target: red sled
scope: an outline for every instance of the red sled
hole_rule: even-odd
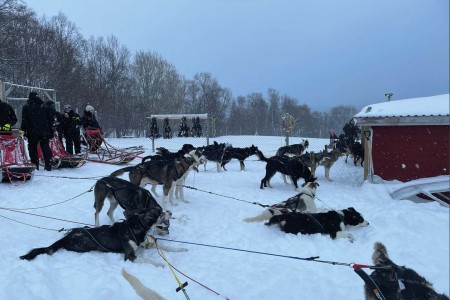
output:
[[[51,165],[52,169],[63,168],[77,168],[82,166],[87,162],[82,156],[78,155],[72,155],[66,152],[60,141],[57,133],[55,133],[54,137],[49,140],[49,144],[52,155]],[[38,153],[39,161],[40,165],[45,165],[42,152],[40,147],[38,143]]]
[[[23,136],[17,132],[6,131],[0,131],[0,160],[1,180],[2,182],[25,181],[31,179],[36,166],[30,162],[25,149],[25,145]]]

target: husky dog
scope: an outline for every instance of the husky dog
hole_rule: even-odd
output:
[[[218,172],[220,172],[222,163],[227,152],[232,146],[231,144],[225,143],[220,143],[220,144],[215,141],[214,141],[212,145],[205,146],[197,148],[197,149],[201,151],[202,155],[206,158],[204,165],[204,169],[206,172],[206,167],[207,161],[211,161],[216,162],[217,173]]]
[[[313,234],[320,233],[329,235],[332,239],[339,238],[348,238],[352,243],[354,239],[352,234],[344,232],[344,229],[349,226],[366,226],[370,224],[366,221],[365,221],[362,215],[353,208],[352,207],[342,210],[319,213],[313,213],[289,212],[284,214],[272,216],[266,225],[278,224],[281,230],[288,233],[299,234]]]
[[[184,175],[191,170],[198,164],[202,163],[204,159],[199,150],[192,150],[181,159],[169,160],[170,161],[160,160],[150,160],[132,167],[126,167],[111,173],[111,176],[119,176],[128,171],[129,173],[130,182],[142,187],[149,184],[155,185],[152,188],[152,192],[156,193],[155,189],[156,185],[163,185],[163,202],[162,206],[164,210],[165,208],[168,197],[171,205],[176,205],[173,201],[173,194],[176,184],[181,185],[180,189],[185,182],[177,183],[180,179],[184,179]],[[182,201],[187,202],[184,198],[183,192],[181,191]]]
[[[449,300],[449,297],[443,294],[438,294],[433,288],[432,284],[412,269],[395,264],[389,257],[386,247],[381,242],[376,242],[374,245],[374,252],[372,258],[374,265],[383,268],[378,268],[369,276],[376,285],[378,289],[372,291],[366,284],[364,287],[366,300],[374,300],[381,299],[376,296],[376,293],[381,293],[386,300],[405,300],[409,299],[414,300],[420,300],[424,299],[431,300]]]
[[[269,220],[272,216],[294,211],[297,212],[308,212],[313,213],[317,212],[316,206],[314,200],[316,192],[317,186],[320,185],[316,182],[311,182],[307,183],[303,183],[300,193],[280,203],[269,206],[263,213],[254,217],[244,219],[243,222],[255,222]]]
[[[359,160],[362,167],[363,166],[364,160],[364,149],[363,145],[359,142],[355,141],[356,142],[349,142],[347,145],[347,153],[349,153],[353,156],[353,160],[355,167],[357,164]],[[348,155],[346,157],[346,161],[344,162],[347,162]]]
[[[75,228],[69,231],[64,237],[47,247],[33,249],[28,253],[19,259],[30,260],[41,254],[46,254],[51,255],[55,252],[61,249],[77,252],[86,252],[95,251],[104,252],[123,253],[125,260],[129,260],[135,262],[145,262],[143,258],[137,260],[136,250],[140,244],[144,242],[147,232],[151,230],[157,223],[162,211],[160,207],[156,207],[148,209],[142,209],[136,212],[126,220],[122,222],[117,222],[112,225],[105,225],[98,227],[85,227]]]
[[[276,156],[288,155],[289,154],[294,156],[298,156],[302,155],[306,148],[308,148],[309,144],[309,141],[307,140],[302,140],[302,142],[298,144],[293,144],[288,146],[284,146],[279,148],[276,153]]]
[[[251,156],[255,154],[258,149],[258,147],[252,144],[252,146],[243,148],[227,147],[224,156],[222,160],[221,167],[226,171],[225,165],[231,161],[233,159],[238,159],[240,163],[240,170],[244,172],[245,168],[244,160]]]
[[[341,155],[342,151],[338,148],[334,148],[331,152],[326,151],[322,151],[314,154],[314,157],[309,153],[304,154],[300,158],[303,163],[311,168],[311,172],[315,177],[315,172],[318,166],[323,166],[325,170],[325,178],[330,181],[332,181],[329,174],[331,168]]]
[[[119,204],[124,210],[124,215],[126,219],[136,210],[146,208],[161,207],[153,197],[149,191],[123,179],[111,176],[99,179],[94,186],[94,195],[95,199],[94,203],[95,213],[95,226],[99,227],[99,214],[103,207],[106,197],[110,202],[110,207],[107,214],[113,224],[115,221],[113,214]]]
[[[292,158],[285,156],[274,156],[267,159],[260,150],[257,150],[256,153],[260,160],[266,162],[266,173],[264,177],[261,181],[260,188],[263,189],[263,187],[271,187],[270,183],[270,179],[274,176],[277,171],[285,175],[289,176],[296,190],[298,187],[298,181],[301,177],[307,182],[314,182],[316,179],[312,174],[309,168],[298,160],[296,157]]]
[[[183,144],[182,148],[176,152],[171,152],[167,149],[163,147],[156,148],[156,154],[154,155],[149,155],[142,158],[141,163],[144,163],[149,160],[168,160],[179,159],[183,158],[184,155],[189,153],[190,151],[195,150],[195,147],[191,144]]]

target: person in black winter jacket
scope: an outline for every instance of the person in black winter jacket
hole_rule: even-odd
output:
[[[53,132],[57,131],[58,135],[58,138],[60,142],[62,147],[64,148],[63,139],[63,133],[62,122],[64,117],[61,113],[56,110],[55,106],[55,102],[51,100],[47,100],[44,104],[50,111],[52,115],[53,125],[52,130],[53,128]]]
[[[94,107],[90,105],[87,105],[81,120],[83,128],[86,133],[86,130],[92,130],[99,129],[98,133],[92,134],[94,135],[91,134],[87,140],[91,151],[97,151],[101,144],[102,144],[102,140],[101,136],[103,132],[96,118],[95,113]]]
[[[22,121],[20,129],[23,131],[25,136],[28,140],[28,147],[31,163],[35,164],[37,169],[39,169],[38,151],[37,148],[39,142],[43,154],[45,165],[45,170],[51,171],[51,160],[52,156],[49,144],[49,137],[53,136],[52,125],[52,115],[49,109],[44,104],[43,100],[39,98],[37,92],[30,92],[29,94],[27,103],[23,106],[22,113]]]
[[[7,132],[11,131],[11,127],[16,124],[17,120],[17,118],[13,108],[8,103],[4,102],[0,99],[0,131],[3,131],[2,135],[3,134],[7,134],[9,133],[4,133],[5,131]]]
[[[82,118],[82,125],[84,129],[101,129],[101,128],[98,122],[94,113],[95,113],[93,106],[89,105],[87,105]]]
[[[70,105],[65,105],[64,108],[63,120],[62,125],[64,137],[66,141],[66,151],[70,154],[74,154],[74,149],[76,154],[79,154],[81,150],[80,139],[80,133],[81,119],[79,115],[74,111]]]

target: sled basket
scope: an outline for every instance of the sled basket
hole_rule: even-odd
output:
[[[92,162],[96,162],[112,164],[125,164],[130,162],[139,155],[144,153],[145,151],[142,146],[136,146],[124,148],[119,148],[115,147],[106,141],[103,136],[103,132],[99,129],[85,129],[82,135],[82,139],[84,140],[84,144],[86,144],[85,159]]]
[[[0,160],[1,182],[25,181],[31,179],[36,166],[29,161],[25,148],[24,138],[16,132],[6,132],[0,131]]]
[[[79,155],[72,155],[66,152],[59,139],[56,131],[53,138],[49,140],[49,144],[52,155],[51,165],[52,169],[63,168],[75,168],[83,166],[86,162],[83,156]],[[38,144],[38,149],[39,165],[45,165],[43,157],[42,150]]]

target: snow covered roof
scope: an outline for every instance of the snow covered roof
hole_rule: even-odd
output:
[[[369,105],[363,108],[355,117],[359,125],[370,125],[382,123],[401,123],[404,125],[411,123],[429,123],[450,125],[450,107],[450,95],[448,94],[425,97],[390,101]]]

